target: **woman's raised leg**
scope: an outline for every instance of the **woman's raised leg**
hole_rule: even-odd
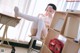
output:
[[[14,8],[15,16],[16,17],[21,17],[27,20],[35,22],[38,22],[38,19],[40,18],[32,16],[25,14],[24,14],[20,12],[19,11],[18,7],[16,7]]]

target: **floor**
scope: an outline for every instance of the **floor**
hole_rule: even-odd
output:
[[[1,47],[0,45],[0,53],[11,53],[11,48]],[[15,53],[27,53],[27,50],[29,50],[25,48],[15,47],[16,51]],[[33,51],[30,53],[39,53],[34,51]]]

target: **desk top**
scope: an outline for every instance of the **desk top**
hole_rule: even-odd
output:
[[[14,26],[13,27],[17,25],[19,23],[20,19],[19,18],[15,18],[14,14],[6,12],[5,13],[1,12],[0,13],[0,23],[3,24],[10,26]]]
[[[0,11],[0,15],[9,17],[17,19],[19,18],[15,18],[14,13],[6,12],[4,12]]]

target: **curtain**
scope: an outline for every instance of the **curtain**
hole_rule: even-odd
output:
[[[80,10],[80,3],[78,2],[66,2],[66,0],[0,0],[0,11],[12,13],[14,14],[14,11],[13,10],[15,6],[18,6],[21,12],[24,13],[28,14],[29,15],[36,16],[40,13],[44,13],[45,11],[45,9],[48,3],[52,3],[56,5],[57,7],[57,11],[66,11],[66,9],[69,9]],[[9,27],[8,33],[8,37],[9,39],[13,39],[19,41],[24,41],[29,42],[31,38],[27,35],[31,35],[30,31],[32,23],[33,22],[31,22],[27,20],[21,19],[20,23],[15,27]],[[2,32],[3,34],[4,26],[0,31],[0,35],[1,33],[0,37],[2,37]],[[38,43],[40,43],[39,41]]]
[[[14,7],[17,6],[22,13],[26,13],[27,15],[29,7],[31,0],[0,0],[0,12],[3,12],[3,13],[11,13],[11,14],[14,14]],[[19,41],[19,40],[24,41],[25,32],[27,27],[28,28],[28,25],[27,24],[29,24],[27,20],[26,21],[23,19],[20,20],[20,23],[18,23],[18,25],[16,27],[11,27],[10,25],[7,33],[7,38],[12,39]],[[4,31],[4,27],[0,30],[0,37],[2,37],[3,34],[3,31]],[[25,29],[23,29],[25,25]],[[2,24],[0,24],[1,26]],[[26,22],[27,22],[27,23]],[[26,24],[25,24],[26,23]],[[30,39],[30,38],[29,39]]]

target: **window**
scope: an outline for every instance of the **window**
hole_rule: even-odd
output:
[[[14,15],[14,11],[13,10],[15,6],[18,6],[21,12],[26,13],[29,15],[36,16],[40,13],[44,13],[46,7],[48,3],[54,3],[57,7],[57,11],[65,11],[66,9],[70,9],[74,8],[76,10],[80,10],[80,3],[78,2],[73,3],[75,2],[66,2],[66,0],[0,0],[0,12],[3,11],[4,12],[13,13]],[[27,20],[21,19],[20,23],[15,27],[9,27],[8,34],[8,38],[10,39],[14,39],[18,41],[24,41],[29,42],[30,41],[30,37],[27,36],[30,35],[30,29],[32,24],[33,23]],[[0,36],[1,38],[3,33],[4,28],[5,27],[3,27],[0,32],[1,35]],[[73,7],[78,6],[75,8]],[[1,23],[0,25],[2,25]]]

